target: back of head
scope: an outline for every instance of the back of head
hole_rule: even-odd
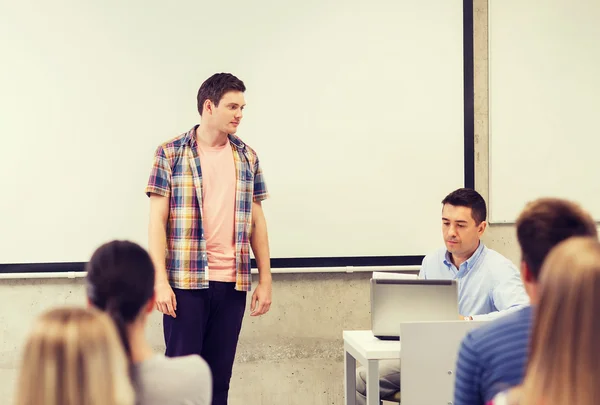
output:
[[[45,313],[37,321],[25,345],[16,394],[16,405],[132,405],[134,401],[134,393],[128,378],[128,363],[119,340],[114,324],[106,315],[96,310],[80,308],[58,308]]]
[[[127,354],[131,354],[126,331],[126,326],[136,320],[153,296],[154,292],[154,278],[155,270],[149,254],[141,247],[134,243],[126,241],[112,241],[101,246],[95,251],[86,267],[87,274],[86,279],[88,299],[93,306],[108,313],[112,317],[116,324]]]
[[[535,311],[534,325],[530,345],[530,357],[523,389],[524,403],[538,404],[542,398],[552,399],[549,403],[557,405],[585,405],[597,403],[600,398],[600,354],[597,345],[600,340],[600,321],[597,314],[600,313],[600,244],[596,238],[584,237],[574,237],[560,243],[551,251],[543,265],[540,278],[540,299]]]
[[[472,212],[472,217],[477,225],[486,220],[487,216],[487,209],[485,201],[479,193],[473,189],[467,188],[460,188],[447,195],[442,201],[442,205],[448,204],[453,206],[457,206],[471,208]]]
[[[551,198],[544,198],[529,203],[520,215],[516,223],[518,239],[522,254],[522,258],[532,276],[537,280],[543,262],[550,250],[559,243],[568,238],[575,236],[584,236],[597,237],[597,228],[591,216],[576,204],[567,200]]]
[[[206,100],[210,100],[213,104],[217,105],[225,93],[232,91],[246,92],[246,88],[242,80],[239,79],[235,76],[229,73],[216,73],[204,81],[199,89],[197,96],[197,106],[200,116],[202,116],[204,104]]]

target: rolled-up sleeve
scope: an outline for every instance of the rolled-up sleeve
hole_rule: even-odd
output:
[[[166,197],[170,197],[171,187],[171,178],[172,172],[171,167],[165,155],[164,149],[162,146],[156,149],[147,186],[146,187],[145,192],[148,197],[152,194],[160,195]]]
[[[259,162],[258,158],[257,156],[254,168],[254,172],[253,201],[257,202],[264,200],[268,198],[268,193],[262,169]]]

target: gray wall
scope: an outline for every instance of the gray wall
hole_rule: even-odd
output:
[[[368,286],[369,273],[345,274],[274,274],[273,306],[270,313],[262,318],[245,317],[231,388],[231,404],[323,405],[343,404],[343,353],[341,337],[343,329],[369,329]],[[0,345],[0,397],[6,405],[11,401],[22,342],[33,320],[42,310],[65,303],[79,305],[85,302],[82,280],[0,280]],[[487,0],[475,0],[474,15],[475,47],[475,120],[476,187],[487,199],[488,173],[487,16]],[[484,239],[487,244],[517,262],[519,256],[513,226],[493,226],[488,229]],[[159,314],[155,313],[151,319],[148,335],[158,351],[162,350],[163,345]]]
[[[340,338],[343,329],[369,329],[368,288],[369,273],[350,274],[274,274],[273,307],[267,316],[256,318],[248,316],[245,319],[232,380],[231,404],[311,404],[343,404],[343,352]],[[0,399],[7,404],[12,396],[22,343],[35,317],[44,310],[62,304],[84,305],[86,301],[83,279],[61,280],[1,280],[0,295],[2,302],[0,309]],[[148,337],[158,352],[164,349],[160,314],[155,312],[150,319]]]

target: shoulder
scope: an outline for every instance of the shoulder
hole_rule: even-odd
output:
[[[523,339],[527,340],[529,334],[532,316],[532,310],[531,305],[521,309],[503,316],[477,328],[469,332],[467,335],[472,346],[478,348],[480,351],[493,352],[500,349],[503,353],[507,346],[502,344],[519,345]]]
[[[162,366],[163,366],[165,370],[178,371],[178,370],[183,371],[190,374],[200,375],[205,373],[210,375],[210,370],[208,365],[204,359],[197,355],[189,355],[187,356],[176,357],[172,358],[162,357],[163,362]]]
[[[136,369],[136,382],[143,398],[173,398],[177,397],[193,401],[189,403],[208,405],[212,391],[212,375],[208,365],[199,355],[190,355],[181,357],[169,358],[162,356],[156,356],[138,365]]]
[[[197,355],[190,355],[181,357],[169,358],[165,357],[164,366],[165,373],[169,371],[173,373],[177,373],[178,384],[184,389],[184,387],[197,388],[203,389],[208,386],[212,386],[212,375],[209,367],[205,360]]]
[[[243,141],[238,136],[229,134],[230,143],[234,145],[238,150],[242,151],[252,161],[258,161],[258,155],[256,151],[249,145]]]
[[[486,260],[493,261],[496,263],[500,263],[512,266],[514,266],[513,262],[510,260],[505,256],[495,250],[492,249],[486,246],[484,246],[484,250],[485,258]]]
[[[431,252],[424,257],[421,266],[419,273],[419,278],[437,278],[441,277],[436,269],[440,268],[438,264],[442,263],[445,257],[446,252],[446,248],[440,248],[435,251]]]
[[[486,267],[487,267],[493,270],[493,274],[499,277],[511,276],[518,272],[518,269],[514,263],[506,257],[500,253],[490,248],[484,247],[484,259]]]
[[[168,140],[160,144],[156,149],[156,155],[163,157],[169,160],[173,159],[182,149],[186,142],[187,137],[188,133],[186,132]]]
[[[435,250],[425,255],[423,259],[422,264],[423,267],[435,265],[439,263],[442,263],[445,259],[446,253],[447,251],[445,247],[443,247]]]
[[[445,247],[442,247],[430,252],[424,257],[423,262],[424,263],[432,263],[442,262],[445,258],[447,251]]]

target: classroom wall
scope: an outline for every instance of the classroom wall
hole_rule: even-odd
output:
[[[475,142],[475,189],[489,202],[489,162],[488,89],[488,0],[474,0],[474,106],[475,124],[474,128]],[[517,264],[521,260],[514,225],[510,224],[495,224],[487,229],[483,239],[487,246],[501,253]]]
[[[232,381],[230,405],[274,405],[335,405],[343,403],[343,352],[341,336],[344,329],[369,329],[369,310],[368,273],[334,273],[330,274],[274,274],[273,306],[270,313],[262,318],[245,317]],[[85,297],[82,279],[69,280],[0,280],[0,296],[2,300],[0,307],[0,400],[8,405],[12,399],[21,344],[34,318],[43,310],[59,304],[84,304]],[[475,119],[476,187],[487,200],[488,172],[487,25],[487,0],[474,0],[475,64]],[[514,226],[493,226],[488,229],[484,239],[488,246],[501,252],[517,263],[519,255],[514,233]],[[158,351],[163,349],[162,333],[159,314],[155,313],[151,319],[148,335]]]

